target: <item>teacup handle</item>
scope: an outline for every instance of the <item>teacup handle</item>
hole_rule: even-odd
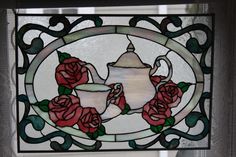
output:
[[[120,83],[116,83],[114,86],[114,90],[119,89],[119,92],[113,96],[116,98],[117,97],[122,93],[123,89],[122,84]]]
[[[115,94],[112,98],[108,100],[107,104],[109,107],[109,105],[111,101],[112,100],[118,97],[119,97],[123,90],[123,87],[121,83],[116,83],[114,86],[113,90],[119,89],[119,92]]]
[[[162,60],[164,60],[165,61],[167,65],[169,70],[168,73],[167,77],[165,79],[161,80],[161,82],[157,85],[156,89],[158,90],[159,86],[166,83],[167,82],[172,78],[173,72],[172,64],[170,60],[165,56],[167,55],[161,55],[163,56],[158,56],[155,61],[154,64],[154,65],[150,72],[150,75],[153,75],[161,65],[160,62]]]

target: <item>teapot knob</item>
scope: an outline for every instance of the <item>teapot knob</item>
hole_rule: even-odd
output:
[[[131,40],[128,35],[128,33],[126,36],[130,43],[129,44],[127,48],[127,52],[134,52],[135,50],[135,48]]]
[[[134,52],[135,50],[135,48],[133,44],[131,43],[133,42],[130,42],[127,48],[127,52]]]

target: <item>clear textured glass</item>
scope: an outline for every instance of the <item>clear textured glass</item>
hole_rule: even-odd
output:
[[[19,13],[68,13],[77,13],[81,14],[83,13],[87,14],[94,13],[108,14],[115,13],[133,14],[137,13],[141,14],[145,13],[150,14],[155,14],[160,13],[164,14],[173,13],[203,13],[207,11],[207,5],[177,5],[175,6],[148,6],[120,7],[80,8],[70,8],[66,9],[64,8],[60,9],[54,8],[58,11],[49,11],[52,9],[32,9],[34,10],[26,9],[28,10],[22,9],[16,11]],[[50,60],[50,58],[57,57],[53,52],[40,66],[38,70],[36,75],[40,75],[40,71],[47,77],[47,81],[45,81],[45,84],[39,83],[41,82],[40,77],[35,77],[34,82],[35,89],[34,89],[37,94],[37,98],[41,99],[53,97],[57,90],[52,88],[47,88],[51,86],[56,86],[55,80],[50,74],[52,70],[48,67],[52,66],[56,67],[57,64],[51,58],[51,62],[46,64],[45,61]],[[135,45],[135,49],[146,50],[151,46],[149,54],[155,54],[156,52],[151,49],[157,49],[161,51],[160,54],[166,54],[169,49],[159,45],[148,41],[144,39],[140,39],[141,44]],[[183,17],[184,22],[183,27],[191,24],[195,22],[203,22],[205,24],[210,26],[211,22],[208,18],[204,18],[200,17],[196,18],[187,18]],[[81,52],[88,49],[82,47],[94,37],[89,38],[91,39],[83,39],[78,42],[70,43],[74,46],[67,46],[60,48],[67,50],[73,50],[73,48],[69,48],[79,45],[78,48],[82,48]],[[189,68],[186,64],[175,52],[168,53],[168,58],[172,61],[173,59],[177,61],[182,63],[181,67]],[[204,32],[198,32],[196,31],[189,33],[193,36],[198,38],[200,43],[204,43]],[[110,38],[108,34],[106,37],[100,39],[100,44],[102,40],[102,42],[106,42],[108,46],[106,46],[105,51],[111,52],[111,45],[115,45],[108,42]],[[30,21],[34,23],[33,21],[38,22],[46,27],[48,26],[48,18],[42,19],[39,17],[40,20],[31,18]],[[145,63],[154,62],[154,58],[150,55],[145,58],[146,54],[139,54]],[[141,27],[148,25],[148,29],[159,32],[161,32],[150,24],[141,21],[138,25]],[[45,33],[42,33],[41,36],[45,38],[45,45],[51,41],[52,41],[56,38],[50,36]],[[165,152],[160,151],[159,156],[163,157],[168,156],[174,156],[176,152],[171,151]],[[199,145],[195,142],[189,141],[182,138],[181,142],[183,142],[185,146],[194,146]],[[160,75],[166,75],[166,66],[164,62],[161,68],[160,67],[157,73]],[[185,42],[189,38],[189,34],[175,38],[176,41],[181,42]],[[180,71],[174,70],[175,81],[183,79],[184,75],[176,75]],[[46,135],[52,131],[52,127],[46,125],[44,130],[41,132]],[[100,53],[99,56],[94,53],[95,49],[89,50],[92,56],[104,58],[105,54]],[[74,30],[87,27],[87,23],[91,23],[85,21],[78,26]],[[23,143],[22,148],[26,150],[31,150],[31,144]],[[26,42],[27,41],[29,45],[34,35],[31,33],[28,37],[24,37]],[[39,137],[42,135],[37,133],[36,133],[34,129],[29,129],[29,133],[33,133],[32,136]],[[192,78],[191,69],[189,69],[189,74],[184,78],[190,82]],[[41,150],[45,148],[43,144],[35,144],[37,150]],[[49,95],[41,94],[41,89],[43,88],[47,89]],[[63,26],[60,24],[55,27],[51,27],[50,29],[60,30]],[[211,65],[211,52],[209,52],[207,60],[208,58],[207,64]],[[102,77],[106,77],[107,71],[99,71],[99,73]],[[23,84],[24,82],[23,77],[19,76],[19,84]],[[184,99],[186,104],[187,100],[188,102],[187,97],[194,91],[190,88],[189,94]],[[204,86],[204,90],[209,90],[211,85],[207,84]],[[125,48],[119,50],[115,50],[117,54],[124,52]],[[175,107],[171,112],[175,114],[179,112]],[[21,112],[20,110],[19,116],[23,117],[23,107]],[[212,79],[207,76],[203,78],[209,81]],[[13,59],[10,59],[11,65],[15,55],[10,55]],[[156,156],[156,152],[153,154],[150,151],[149,155]],[[18,59],[18,64],[22,65],[22,61]],[[62,139],[58,138],[59,143],[64,141]],[[24,89],[20,89],[19,93],[23,93]],[[140,42],[135,37],[131,37],[138,42]],[[194,55],[199,60],[200,55]],[[107,58],[104,62],[110,61],[110,58]],[[183,108],[184,104],[183,103],[178,105]],[[35,57],[29,56],[30,61]],[[104,70],[106,67],[106,65],[101,65]],[[173,26],[169,25],[170,28],[177,29]],[[100,66],[100,63],[96,63],[96,67]],[[77,55],[77,52],[70,52],[73,54]],[[110,146],[109,142],[108,144],[104,144],[104,146]],[[72,146],[73,149],[77,149],[78,147]],[[34,34],[39,34],[41,33],[36,31]],[[88,62],[95,59],[89,59],[88,57]],[[51,144],[48,142],[43,143],[49,145]],[[203,126],[200,125],[196,128],[200,128]],[[42,72],[47,68],[47,72]],[[142,153],[141,153],[135,155],[139,155],[142,156]],[[125,42],[121,45],[125,45],[127,46]],[[177,64],[172,66],[181,66]],[[184,129],[184,123],[181,127]],[[71,17],[74,21],[76,18]],[[205,114],[209,116],[209,112]],[[120,40],[117,36],[117,40],[120,41]],[[122,131],[123,128],[118,128]],[[104,152],[103,156],[107,154]],[[194,110],[199,111],[197,108]],[[207,142],[203,142],[204,145]],[[113,146],[109,147],[117,148]],[[19,54],[20,58],[22,56]],[[112,154],[113,156],[116,154]],[[117,128],[113,129],[116,130]]]
[[[205,60],[212,44],[212,38],[211,25],[203,23],[191,24],[185,24],[194,18],[201,18],[211,20],[211,15],[194,16],[190,15],[180,16],[141,15],[135,16],[95,16],[91,15],[81,16],[72,15],[60,16],[55,15],[43,16],[32,16],[28,15],[18,15],[17,35],[18,43],[17,71],[19,97],[18,102],[19,151],[25,151],[30,150],[23,143],[28,143],[31,151],[48,151],[52,149],[58,151],[62,147],[64,151],[82,150],[93,151],[101,150],[144,149],[208,148],[209,119],[210,107],[206,110],[201,105],[211,105],[204,100],[211,100],[211,79],[203,79],[207,77],[212,77],[211,55]],[[74,92],[78,85],[90,83],[89,87],[94,87],[94,90],[83,89],[84,94],[83,98],[79,91]],[[55,137],[60,137],[64,138],[65,143],[60,145],[53,142],[50,146],[43,143]],[[95,90],[95,83],[99,83],[112,89],[105,96],[101,90]],[[183,142],[184,137],[190,141],[200,141],[201,145],[189,145]],[[205,32],[205,38],[198,37],[193,35],[196,30]],[[34,149],[34,142],[41,146]],[[59,24],[52,26],[53,21]],[[93,140],[95,144],[88,144]],[[41,132],[42,138],[37,134]],[[27,123],[32,123],[31,128]],[[103,144],[110,141],[109,145]],[[80,138],[85,140],[81,143]],[[204,89],[204,85],[209,87]],[[126,142],[124,146],[121,142]],[[62,20],[61,24],[58,20]],[[76,150],[73,146],[77,146]]]

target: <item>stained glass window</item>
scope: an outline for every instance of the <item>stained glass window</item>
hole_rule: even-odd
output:
[[[64,152],[77,151],[144,150],[185,149],[208,149],[210,145],[210,131],[213,61],[213,15],[96,15],[54,15],[18,14],[16,25],[16,39],[17,47],[16,51],[17,69],[17,108],[18,152],[49,152],[60,151]]]

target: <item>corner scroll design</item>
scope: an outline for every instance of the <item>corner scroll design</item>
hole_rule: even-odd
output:
[[[190,34],[190,37],[185,44],[185,47],[192,53],[198,54],[202,54],[200,61],[200,63],[202,70],[204,74],[210,74],[212,71],[212,67],[206,65],[206,56],[208,51],[210,47],[213,43],[213,35],[211,29],[207,26],[203,24],[193,24],[183,28],[182,25],[182,21],[180,17],[178,16],[168,16],[165,18],[159,23],[153,19],[147,16],[134,16],[131,20],[130,18],[129,25],[132,27],[136,27],[139,21],[146,21],[152,24],[164,35],[172,39],[180,36],[186,33]],[[206,41],[202,44],[200,44],[198,40],[191,35],[190,32],[197,31],[195,30],[202,31],[206,34]],[[172,24],[176,27],[182,28],[180,30],[174,31],[169,31],[168,28],[168,24]]]
[[[49,20],[49,27],[46,27],[38,24],[34,24],[30,23],[23,26],[17,31],[16,42],[20,49],[24,59],[22,67],[18,67],[17,71],[18,71],[19,74],[25,74],[30,64],[28,55],[35,55],[39,53],[44,47],[44,43],[42,39],[41,38],[41,33],[45,33],[53,37],[62,37],[68,34],[75,26],[84,21],[89,20],[93,21],[95,26],[98,27],[102,26],[103,22],[103,20],[98,16],[94,15],[83,16],[71,23],[70,22],[64,15],[53,15]],[[24,35],[31,30],[36,30],[41,31],[39,37],[36,37],[32,40],[30,45],[24,42]],[[55,31],[49,28],[55,26],[60,23],[62,23],[64,27],[63,26],[63,30]]]
[[[91,145],[87,145],[79,142],[76,140],[70,135],[62,131],[55,131],[45,135],[42,132],[45,126],[45,122],[40,116],[36,115],[29,115],[30,109],[30,103],[27,96],[25,95],[19,95],[17,99],[25,105],[25,109],[23,118],[18,125],[19,135],[25,142],[33,144],[42,143],[48,141],[50,141],[50,147],[55,151],[66,151],[70,149],[72,145],[74,145],[85,150],[90,150],[88,151],[95,150],[99,150],[102,145],[103,144],[99,141],[95,141],[95,143]],[[29,136],[25,130],[26,130],[27,125],[28,125],[31,124],[35,130],[40,132],[42,136],[43,137],[33,137]],[[56,141],[52,141],[53,137],[54,139],[56,137],[61,137],[65,140],[64,141],[61,145],[60,143]]]
[[[161,128],[155,127],[156,128],[150,127],[150,131],[148,128],[142,138],[128,138],[118,140],[117,136],[105,132],[104,126],[99,129],[93,134],[86,134],[90,138],[85,138],[82,140],[91,140],[93,144],[83,143],[83,141],[78,141],[81,136],[76,137],[76,134],[70,134],[59,129],[55,131],[45,134],[44,130],[47,123],[50,125],[44,118],[36,114],[31,114],[30,110],[37,104],[32,103],[30,95],[19,93],[18,98],[17,96],[18,105],[24,105],[24,110],[22,118],[18,122],[18,135],[21,139],[21,140],[31,144],[39,144],[47,141],[51,144],[49,149],[60,152],[72,151],[73,146],[77,146],[79,151],[92,151],[105,150],[103,146],[103,142],[119,142],[124,141],[128,143],[127,148],[137,150],[143,150],[160,143],[161,148],[170,149],[177,149],[182,146],[180,139],[183,138],[194,141],[202,140],[210,133],[210,111],[206,110],[206,106],[211,108],[212,90],[199,89],[199,94],[194,107],[188,110],[187,114],[184,117],[184,124],[188,127],[188,131],[177,130],[179,121],[175,122],[174,115],[165,120]],[[213,65],[207,65],[208,61],[207,60],[209,53],[213,54],[214,53],[209,51],[213,44],[213,32],[207,25],[199,23],[200,24],[192,24],[183,28],[182,25],[183,22],[180,16],[166,16],[159,22],[150,16],[144,15],[137,15],[128,19],[129,24],[122,27],[120,31],[135,36],[136,31],[142,32],[137,28],[132,28],[135,33],[133,34],[129,32],[131,30],[124,28],[131,27],[136,27],[140,21],[145,21],[156,27],[160,36],[165,37],[166,41],[173,40],[187,33],[189,36],[185,43],[177,43],[186,50],[186,55],[192,56],[192,57],[197,60],[195,65],[199,66],[198,74],[204,76],[199,82],[196,78],[195,72],[193,72],[196,81],[191,83],[187,82],[179,82],[178,87],[186,91],[196,85],[201,84],[202,89],[204,87],[204,77],[208,75],[212,80]],[[30,56],[39,57],[43,53],[39,53],[45,48],[45,42],[41,36],[42,32],[56,38],[60,38],[62,44],[65,41],[63,37],[70,35],[72,29],[82,22],[89,20],[93,22],[94,26],[90,28],[98,27],[103,28],[103,19],[97,15],[84,15],[72,22],[64,15],[52,15],[48,22],[48,28],[39,24],[28,23],[24,25],[17,31],[16,38],[16,44],[23,58],[23,65],[16,65],[17,76],[22,75],[27,75],[31,68]],[[24,40],[25,34],[33,29],[41,32],[37,37],[33,38],[30,44],[27,44]],[[66,59],[68,65],[68,59],[73,60],[80,60],[64,52],[60,52],[55,48],[58,53],[60,63]],[[58,95],[69,95],[73,93],[74,88],[65,88],[65,86],[60,85],[58,88]],[[193,37],[192,35],[195,31],[202,31],[206,36],[206,40],[201,45],[197,38]],[[131,110],[129,104],[126,104],[124,94],[122,99],[115,99],[114,101],[120,101],[121,106],[125,114]],[[200,133],[194,135],[190,133],[191,128],[195,128],[198,122],[203,122],[203,127]],[[42,135],[39,137],[33,137],[28,134],[26,128],[32,124],[32,129]],[[50,102],[46,99],[37,103],[40,110],[44,111],[46,106],[50,104],[48,103],[45,105],[44,101]],[[139,145],[140,139],[150,137],[156,138],[151,141],[146,140],[147,143]],[[63,25],[62,29],[58,31],[51,29],[53,27],[58,25],[59,23]],[[33,87],[34,81],[28,82],[31,92],[27,93],[34,94]],[[112,31],[106,34],[120,34],[114,31],[118,27],[112,25]],[[168,30],[168,26],[170,24],[179,29],[175,31]],[[162,78],[156,77],[153,84],[158,83],[162,80]],[[99,136],[108,135],[108,140],[103,141]],[[170,135],[175,135],[175,137],[169,141],[166,138]],[[155,31],[150,32],[143,35],[152,34],[156,40]],[[63,142],[59,143],[56,139],[57,137],[62,138]],[[74,68],[74,62],[70,66],[79,71],[78,69]],[[79,64],[79,66],[86,64],[86,62]],[[97,31],[99,35],[103,35],[101,32]],[[197,105],[199,111],[194,109]],[[172,72],[171,75],[167,82],[169,81],[172,76]],[[66,67],[64,64],[59,67]],[[168,52],[172,51],[170,47]],[[83,71],[84,67],[79,70]],[[156,99],[160,100],[157,95]],[[200,57],[196,59],[196,55]],[[168,48],[167,43],[165,48]],[[39,104],[42,104],[41,109]],[[140,108],[140,111],[145,109]],[[159,89],[157,87],[156,93]],[[147,118],[152,118],[151,116]]]

